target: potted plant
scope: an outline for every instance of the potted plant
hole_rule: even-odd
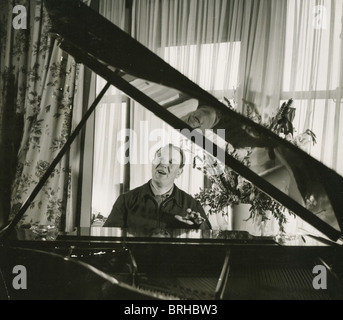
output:
[[[263,236],[263,227],[267,221],[274,219],[278,222],[279,233],[284,234],[289,215],[294,217],[294,213],[289,211],[281,204],[259,189],[232,169],[218,162],[214,157],[204,151],[201,156],[197,155],[193,158],[193,167],[202,171],[207,177],[211,185],[206,188],[201,188],[199,193],[195,194],[195,198],[206,208],[209,215],[215,214],[228,215],[228,208],[234,208],[235,206],[244,205],[248,207],[249,215],[243,220],[246,222],[251,220],[261,226]],[[304,141],[303,136],[310,137],[305,141],[313,141],[315,144],[315,136],[312,131],[307,130],[302,134],[298,136],[294,136],[293,123],[295,109],[291,107],[293,100],[291,99],[282,104],[282,105],[277,113],[266,126],[273,131],[300,147]],[[251,155],[253,151],[252,148],[234,149],[230,144],[226,144],[225,149],[229,154],[247,166],[250,166]],[[248,116],[252,119],[261,119],[254,113],[248,111]],[[233,211],[233,215],[238,214]]]

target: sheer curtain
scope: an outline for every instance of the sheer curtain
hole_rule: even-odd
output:
[[[343,86],[343,38],[342,33],[343,5],[342,1],[321,1],[308,0],[304,1],[291,1],[288,6],[287,33],[282,92],[283,98],[293,97],[295,101],[296,113],[295,124],[299,133],[310,128],[318,137],[316,144],[308,146],[308,151],[311,155],[343,175],[343,152],[341,147],[343,136],[342,126],[343,122],[342,104]]]
[[[116,198],[123,192],[124,174],[124,165],[125,155],[119,152],[125,145],[125,136],[127,132],[125,130],[126,118],[128,114],[125,106],[126,98],[119,90],[112,86],[108,90],[99,104],[95,112],[94,153],[92,192],[92,212],[95,216],[99,214],[106,216],[110,213],[113,204]],[[126,10],[126,0],[120,0],[116,1],[108,0],[103,0],[99,2],[99,13],[122,29],[125,29],[128,24]],[[96,84],[96,92],[99,93],[107,82],[97,75]]]
[[[262,122],[267,122],[274,113],[280,104],[280,92],[282,81],[284,52],[285,50],[285,38],[287,10],[287,1],[279,0],[274,1],[266,0],[250,0],[244,2],[242,24],[238,27],[242,28],[242,52],[240,64],[239,94],[238,92],[240,110],[244,112],[241,102],[242,98],[254,104],[262,117]]]
[[[241,61],[244,72],[240,73],[240,89],[244,98],[253,103],[259,108],[265,122],[274,113],[276,108],[284,101],[293,98],[296,110],[294,124],[296,130],[295,134],[299,134],[308,129],[312,130],[316,135],[317,144],[308,144],[305,150],[314,157],[342,175],[343,171],[343,154],[341,146],[343,142],[342,88],[343,84],[343,40],[342,33],[343,5],[342,1],[291,0],[293,1],[245,1],[244,17],[248,23],[243,23],[242,42],[242,51],[244,56]],[[299,218],[294,219],[290,217],[286,229],[289,233],[305,231],[320,234],[318,231]],[[278,232],[277,224],[269,222],[269,232],[274,234]],[[256,229],[252,225],[250,231]]]
[[[126,132],[125,128],[126,118],[126,106],[122,102],[122,96],[115,87],[110,87],[106,94],[96,109],[95,118],[94,147],[93,187],[92,202],[92,210],[93,214],[107,215],[110,211],[114,201],[123,191],[124,176],[125,155],[120,151],[125,145]],[[97,91],[101,91],[106,81],[97,78]]]
[[[343,2],[339,0],[325,1],[307,0],[303,1],[289,1],[287,8],[287,28],[283,80],[281,96],[285,100],[293,97],[296,110],[296,115],[294,122],[298,134],[308,129],[312,130],[317,136],[317,144],[308,144],[306,151],[314,157],[342,175],[343,171],[343,153],[342,149],[343,141],[343,114],[342,110],[343,86],[343,29],[342,25],[343,13]],[[298,217],[296,225],[300,231],[305,230],[311,232],[320,233],[299,218]]]

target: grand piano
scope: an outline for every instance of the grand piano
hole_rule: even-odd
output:
[[[46,0],[45,4],[51,20],[51,35],[57,39],[61,48],[106,80],[107,84],[98,96],[14,219],[0,229],[0,299],[102,299],[125,300],[230,300],[244,299],[339,300],[343,298],[343,178],[335,172],[276,134],[231,109],[177,71],[126,33],[79,1],[75,0]],[[78,227],[72,232],[62,232],[48,226],[40,226],[35,229],[18,228],[18,223],[31,203],[85,124],[110,85],[114,85],[202,148],[234,170],[319,231],[323,235],[304,234],[282,241],[274,237],[252,235],[245,231],[223,230],[173,229],[134,230],[125,228]],[[217,127],[226,130],[225,140],[234,145],[238,141],[246,141],[246,146],[264,145],[268,151],[273,150],[296,183],[298,194],[290,195],[281,190],[275,182],[255,172],[238,160],[200,131],[195,131],[175,114],[172,107],[191,99],[197,99],[220,110],[224,119]],[[306,199],[310,196],[317,201],[308,205]]]

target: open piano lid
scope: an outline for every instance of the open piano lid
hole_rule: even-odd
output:
[[[74,0],[45,0],[45,5],[51,20],[51,32],[57,39],[61,48],[74,57],[77,62],[82,63],[152,112],[173,127],[186,135],[192,132],[192,137],[195,143],[203,147],[215,156],[220,154],[225,156],[220,160],[254,184],[297,215],[334,241],[342,237],[343,223],[343,178],[339,175],[292,144],[281,138],[271,131],[232,110],[194,83],[126,33],[99,14],[91,9],[80,1]],[[171,112],[169,107],[177,104],[188,99],[195,99],[220,110],[224,115],[225,120],[220,128],[227,130],[226,141],[233,144],[230,133],[235,131],[235,137],[248,137],[252,147],[255,139],[247,134],[247,128],[258,134],[257,141],[279,156],[283,164],[294,178],[301,196],[300,200],[289,196],[263,177],[259,175],[221,149],[201,133],[193,130],[190,126]],[[305,204],[309,197],[315,199],[315,203]],[[23,216],[23,210],[17,214]]]

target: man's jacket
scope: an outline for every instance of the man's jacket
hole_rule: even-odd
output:
[[[114,204],[111,212],[103,227],[118,227],[139,229],[162,228],[178,228],[182,229],[189,228],[211,229],[211,226],[200,203],[191,196],[174,185],[172,194],[164,200],[163,200],[159,207],[150,186],[150,182],[149,182],[124,194],[120,195]],[[179,221],[174,217],[175,215],[186,216],[188,208],[200,213],[206,220],[199,226],[193,225],[189,225]]]

